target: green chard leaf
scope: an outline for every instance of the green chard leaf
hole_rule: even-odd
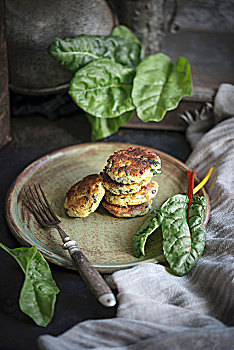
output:
[[[19,248],[11,249],[0,243],[0,247],[2,248],[16,259],[25,274],[25,280],[20,295],[19,304],[22,311],[33,319],[36,324],[44,327],[51,321],[54,311],[54,307],[56,299],[56,294],[58,294],[59,290],[55,282],[52,277],[50,269],[48,264],[41,254],[34,246],[30,248]]]
[[[98,118],[93,116],[89,114],[86,114],[92,129],[91,138],[92,142],[102,138],[107,137],[117,132],[120,127],[130,120],[133,114],[133,111],[130,111],[123,114],[118,117],[114,118]]]
[[[112,36],[123,37],[128,41],[132,41],[141,45],[140,41],[139,40],[136,36],[129,28],[124,25],[119,25],[114,27],[111,34]]]
[[[179,102],[182,97],[191,95],[192,89],[192,83],[189,62],[181,56],[174,65],[169,57],[163,54],[159,53],[154,55],[149,56],[138,65],[135,78],[134,78],[132,94],[133,102],[137,109],[138,117],[145,122],[152,121],[158,121],[162,120],[166,112],[167,111],[176,108]]]
[[[206,234],[203,218],[206,208],[206,201],[204,197],[193,196],[192,204],[189,213],[189,223],[187,223],[187,219],[188,195],[176,195],[169,198],[161,207],[160,214],[162,217],[162,223],[163,245],[164,254],[171,268],[177,275],[182,276],[189,272],[196,263],[203,251],[205,246]]]
[[[139,229],[134,235],[132,239],[132,243],[133,251],[134,256],[138,258],[142,257],[146,254],[144,250],[147,239],[161,224],[161,223],[160,219],[158,215],[160,210],[156,209],[155,208],[148,216],[146,220]]]
[[[113,28],[111,35],[112,33],[112,36],[117,36],[121,37],[130,42],[134,42],[140,45],[141,49],[141,53],[140,56],[141,60],[143,59],[145,55],[145,51],[143,46],[141,44],[139,40],[133,32],[127,27],[123,25],[119,25]]]
[[[141,57],[141,47],[140,43],[130,37],[109,35],[110,36],[99,36],[81,35],[74,38],[61,39],[56,37],[48,48],[49,54],[72,73],[76,72],[80,68],[92,61],[101,58],[108,58],[121,64],[128,66],[136,67],[140,61]]]
[[[161,225],[162,226],[163,246],[164,255],[168,262],[171,268],[177,275],[182,276],[189,272],[196,263],[204,250],[206,237],[206,233],[203,219],[207,207],[207,203],[204,197],[193,196],[192,203],[189,212],[189,224],[187,220],[188,196],[179,194],[171,197],[162,205],[160,209],[156,209],[149,214],[146,220],[140,228],[135,234],[132,239],[132,245],[134,256],[139,258],[145,255],[144,250],[147,238]]]
[[[89,63],[84,67],[78,70],[70,83],[69,92],[70,95],[76,104],[86,112],[96,117],[103,118],[113,118],[118,117],[127,112],[135,109],[131,96],[132,84],[135,73],[132,68],[123,66],[107,58],[102,58]]]

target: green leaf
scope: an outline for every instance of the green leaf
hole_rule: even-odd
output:
[[[98,118],[93,116],[89,114],[86,114],[92,129],[91,138],[92,142],[102,138],[107,137],[113,134],[118,131],[120,127],[130,120],[133,114],[133,110],[125,113],[118,117],[114,118]]]
[[[188,225],[187,220],[188,195],[176,195],[169,198],[162,206],[160,212],[162,219],[163,248],[165,256],[171,268],[177,275],[182,276],[189,272],[196,263],[203,251],[205,246],[206,233],[203,218],[206,208],[206,201],[204,197],[193,196],[192,204],[189,213],[190,218]]]
[[[128,40],[128,38],[116,36],[97,36],[81,35],[74,38],[61,39],[56,37],[48,48],[49,54],[72,73],[73,73],[90,62],[97,59],[105,57],[124,65],[135,67],[137,66],[140,60],[141,50],[141,44],[135,40]]]
[[[133,32],[127,27],[123,25],[119,25],[113,28],[111,35],[112,33],[112,36],[118,36],[125,39],[126,40],[130,42],[134,42],[140,45],[141,47],[141,56],[140,54],[141,61],[144,57],[145,53],[144,47],[141,44],[139,40]]]
[[[1,247],[16,259],[25,274],[25,280],[20,295],[19,304],[22,311],[33,319],[36,324],[44,327],[51,321],[54,311],[54,307],[56,299],[56,294],[58,294],[59,290],[55,282],[52,277],[50,269],[48,264],[41,254],[34,246],[30,248],[19,248],[11,249],[0,243],[0,247]]]
[[[120,116],[124,113],[135,109],[135,106],[133,105],[131,96],[132,84],[135,73],[133,69],[121,65],[106,58],[102,58],[91,62],[84,67],[78,70],[75,75],[70,84],[69,93],[76,104],[88,113],[96,117],[103,118],[114,118]]]
[[[146,241],[150,234],[152,234],[161,224],[160,218],[158,216],[159,210],[155,208],[148,216],[146,220],[139,229],[134,235],[132,239],[132,243],[133,251],[134,256],[138,258],[143,257],[145,254],[144,248],[145,248]]]
[[[192,89],[192,83],[189,62],[181,56],[174,65],[172,63],[169,57],[160,53],[149,56],[138,65],[135,78],[134,78],[132,94],[133,102],[137,109],[138,117],[145,122],[152,121],[158,121],[162,120],[166,112],[167,111],[176,108],[179,102],[182,97],[191,95]]]
[[[114,36],[124,37],[126,41],[132,41],[141,45],[140,41],[139,40],[133,32],[127,27],[123,25],[118,25],[113,28],[111,35]]]
[[[207,203],[204,197],[193,196],[192,203],[189,212],[189,222],[187,225],[187,214],[188,202],[189,200],[187,195],[178,194],[171,197],[164,203],[160,209],[156,209],[152,213],[148,215],[147,219],[133,237],[132,244],[134,256],[141,257],[145,255],[144,250],[146,241],[150,234],[156,230],[162,224],[163,244],[163,248],[164,254],[171,268],[177,275],[182,276],[189,272],[196,263],[203,251],[205,246],[206,235],[204,223],[204,214],[207,207]]]

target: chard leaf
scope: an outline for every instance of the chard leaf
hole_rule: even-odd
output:
[[[145,122],[152,121],[158,121],[162,120],[166,112],[167,111],[176,108],[179,102],[182,97],[191,95],[192,89],[192,83],[189,62],[181,56],[174,65],[169,57],[163,54],[159,53],[154,55],[149,56],[138,65],[135,78],[134,78],[132,94],[133,102],[137,109],[137,114],[139,118]]]
[[[126,41],[132,41],[141,45],[140,41],[139,40],[136,36],[129,28],[124,25],[118,25],[113,28],[111,35],[114,36],[124,37]]]
[[[207,203],[204,197],[193,196],[192,203],[189,212],[189,222],[187,225],[187,220],[188,196],[179,194],[171,197],[164,203],[160,209],[156,209],[152,213],[148,215],[147,219],[133,237],[132,244],[134,256],[141,257],[145,255],[144,248],[146,241],[150,234],[154,232],[162,224],[163,246],[164,256],[165,256],[171,268],[177,275],[182,276],[189,272],[196,263],[204,250],[206,237],[206,233],[203,219],[207,207]]]
[[[141,53],[140,55],[141,61],[144,57],[145,53],[144,47],[141,44],[139,40],[133,32],[127,27],[123,25],[119,25],[113,28],[111,35],[112,33],[112,36],[118,36],[125,39],[126,40],[130,42],[134,42],[140,45],[141,49]]]
[[[108,58],[121,64],[129,66],[136,67],[140,61],[141,49],[140,43],[129,37],[111,36],[97,36],[81,35],[74,38],[61,39],[56,37],[48,48],[49,54],[72,73],[76,72],[80,68],[92,61],[103,57]]]
[[[132,83],[135,73],[132,68],[123,66],[107,58],[103,58],[91,62],[84,67],[78,70],[70,83],[69,92],[70,95],[76,104],[88,113],[96,117],[103,118],[114,118],[120,116],[124,113],[135,109],[131,97]]]
[[[54,311],[54,307],[56,299],[56,294],[58,294],[59,290],[55,282],[52,277],[50,269],[48,264],[41,254],[41,253],[37,251],[36,246],[29,248],[19,248],[11,249],[0,243],[0,247],[2,248],[16,259],[25,274],[25,280],[20,295],[19,304],[22,311],[33,319],[36,324],[44,327],[51,321]]]
[[[187,223],[187,209],[188,197],[185,195],[176,195],[169,198],[161,207],[160,214],[163,219],[162,222],[163,246],[164,254],[171,268],[177,275],[182,276],[189,272],[196,263],[203,251],[205,246],[206,233],[203,218],[206,208],[206,201],[204,197],[193,196],[192,204],[189,213],[189,223]]]
[[[160,218],[158,216],[159,210],[155,208],[148,216],[146,220],[139,229],[134,235],[132,239],[132,243],[133,251],[134,256],[138,258],[143,257],[145,254],[144,248],[145,248],[146,241],[150,234],[154,232],[161,224]]]
[[[123,114],[118,117],[114,118],[98,118],[93,116],[87,113],[87,117],[92,129],[91,138],[92,142],[102,138],[107,137],[113,134],[118,131],[120,127],[130,120],[133,114],[133,111],[131,111]]]

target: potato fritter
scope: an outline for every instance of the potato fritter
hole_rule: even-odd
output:
[[[146,179],[139,183],[127,184],[119,183],[113,180],[104,172],[101,173],[103,180],[103,184],[106,189],[112,193],[117,195],[134,193],[139,191],[140,189],[151,181],[151,178],[146,178]]]
[[[105,209],[107,210],[112,214],[117,217],[127,218],[131,217],[142,216],[148,213],[151,208],[152,202],[153,201],[149,201],[142,204],[136,205],[130,205],[126,207],[122,207],[117,205],[113,205],[109,203],[104,200],[102,200],[102,204]]]
[[[160,172],[159,170],[161,167],[161,161],[159,157],[153,152],[145,148],[141,147],[134,148],[130,147],[127,149],[117,151],[107,159],[107,165],[105,171],[114,181],[125,184],[130,184],[139,183],[148,178],[152,178],[152,176]]]
[[[124,195],[116,195],[106,190],[105,199],[110,204],[122,206],[135,205],[141,204],[153,199],[156,195],[158,190],[158,183],[153,181],[151,181],[140,189],[141,190],[135,193]]]
[[[97,174],[93,174],[87,176],[71,187],[67,193],[65,198],[65,202],[64,206],[67,210],[67,214],[72,217],[85,217],[96,210],[100,203],[105,193],[105,189],[104,188],[101,176]]]

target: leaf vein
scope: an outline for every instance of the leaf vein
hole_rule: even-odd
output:
[[[76,89],[76,90],[71,92],[72,94],[78,92],[85,92],[98,90],[102,89],[106,89],[114,87],[121,87],[128,86],[132,86],[132,84],[113,84],[111,85],[105,86],[101,86],[100,88],[100,86],[95,88],[83,90],[81,88],[80,90]]]
[[[75,56],[73,55],[77,56],[80,55],[93,57],[93,58],[97,59],[103,56],[98,56],[88,52],[70,51],[72,52],[60,52],[60,55],[71,55]]]

